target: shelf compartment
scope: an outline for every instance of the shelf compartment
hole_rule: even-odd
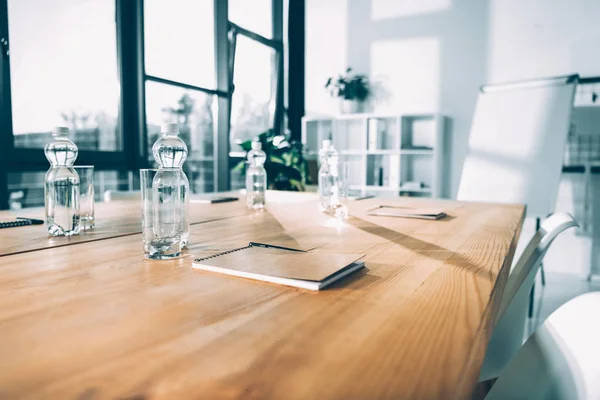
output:
[[[304,145],[304,150],[308,153],[317,153],[321,147],[323,139],[331,139],[333,134],[334,124],[333,120],[303,120],[302,141]]]
[[[400,189],[405,192],[411,191],[425,193],[432,193],[431,189],[434,185],[434,173],[435,163],[433,157],[423,156],[416,154],[412,154],[411,157],[402,157],[400,169],[401,172],[400,177],[399,187],[402,188],[406,182],[420,182],[424,185],[421,189],[428,189],[426,190],[416,190],[420,188],[410,190],[406,188]]]
[[[353,150],[343,150],[339,153],[342,155],[398,155],[402,154],[409,155],[421,155],[426,156],[433,155],[434,153],[433,149],[422,149],[424,150],[416,149],[412,149],[390,150],[364,150],[357,149]]]
[[[358,149],[354,150],[342,150],[339,154],[346,155],[398,155],[402,152],[398,150],[365,150]]]
[[[367,119],[366,146],[363,148],[369,151],[391,151],[400,149],[399,130],[399,125],[400,119],[397,117],[390,118],[380,117],[371,117]]]
[[[435,154],[433,149],[402,149],[401,148],[400,153],[406,155],[420,155],[427,156]]]
[[[400,148],[423,147],[427,147],[433,149],[436,145],[436,119],[431,116],[403,116],[401,119],[401,143]]]
[[[333,124],[332,142],[335,148],[339,150],[343,149],[346,150],[358,150],[366,148],[366,129],[367,119],[362,119],[360,120],[335,120]]]
[[[400,183],[400,156],[397,154],[370,154],[366,156],[365,180],[363,182],[366,186],[383,187],[399,187]]]
[[[426,187],[414,189],[407,189],[400,187],[399,190],[399,192],[421,193],[431,193],[432,191],[433,190],[429,187]]]
[[[363,182],[365,178],[364,176],[366,172],[364,165],[364,157],[350,156],[342,156],[339,161],[346,163],[348,166],[348,186],[355,186],[359,185]]]
[[[331,137],[334,145],[339,152],[341,160],[352,160],[349,184],[364,195],[368,194],[378,196],[399,195],[429,196],[443,197],[445,189],[440,183],[446,179],[447,171],[443,169],[445,158],[444,148],[446,143],[446,117],[439,114],[386,114],[365,113],[346,115],[303,117],[303,128],[313,128],[308,131],[304,130],[302,137],[305,144],[305,157],[315,165],[322,139]],[[402,185],[408,182],[418,182],[422,187],[414,184],[410,190]]]

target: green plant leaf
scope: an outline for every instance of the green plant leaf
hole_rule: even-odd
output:
[[[241,141],[239,140],[238,139],[237,143],[242,149],[243,151],[247,152],[251,150],[251,146],[252,140]]]
[[[240,172],[245,172],[246,162],[245,160],[240,160],[232,169],[233,171]]]
[[[290,140],[289,135],[276,135],[274,131],[269,130],[258,135],[255,140],[261,141],[262,149],[266,154],[267,159],[264,166],[267,173],[267,184],[269,188],[283,190],[305,190],[304,183],[307,179],[308,175],[308,166],[303,156],[303,147],[301,143]],[[232,169],[245,175],[247,165],[245,160],[241,160]],[[236,141],[245,152],[251,151],[252,140]]]
[[[281,157],[274,154],[271,154],[268,159],[270,162],[280,164],[285,164],[285,162],[284,158]]]

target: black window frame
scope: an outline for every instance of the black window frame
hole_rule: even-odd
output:
[[[214,0],[216,89],[211,89],[146,74],[144,58],[144,0],[115,0],[116,14],[118,76],[120,85],[119,116],[119,132],[122,145],[120,151],[103,151],[79,150],[77,164],[95,165],[96,170],[117,170],[129,177],[136,170],[149,167],[145,107],[145,81],[151,81],[205,93],[216,96],[218,107],[216,126],[214,134],[214,191],[221,191],[230,189],[230,154],[229,143],[232,88],[232,56],[229,38],[230,28],[235,25],[237,34],[242,34],[276,49],[278,53],[276,96],[274,128],[280,129],[283,118],[283,0],[272,0],[273,39],[269,39],[231,23],[228,18],[228,0]],[[15,148],[12,121],[8,18],[8,0],[0,0],[0,209],[8,209],[8,174],[16,172],[34,172],[47,171],[48,165],[42,149]]]
[[[273,83],[272,87],[271,106],[274,110],[272,117],[271,126],[274,132],[281,133],[283,128],[284,113],[286,112],[284,105],[284,59],[285,55],[284,51],[283,24],[283,0],[272,0],[272,38],[270,39],[229,20],[228,23],[228,37],[229,55],[228,60],[229,102],[229,121],[231,124],[231,105],[235,89],[234,81],[235,79],[234,74],[236,62],[235,57],[237,42],[237,37],[240,35],[269,48],[275,51],[275,55],[272,71],[276,74],[272,77]],[[232,151],[229,149],[227,154],[230,169],[237,165],[239,161],[245,157],[245,153],[241,151]],[[229,146],[231,133],[229,129],[227,137],[227,143]],[[227,176],[229,180],[230,175],[228,170]],[[295,0],[287,0],[292,2]]]

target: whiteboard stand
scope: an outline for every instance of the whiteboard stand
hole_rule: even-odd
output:
[[[479,94],[457,197],[459,200],[526,204],[528,217],[536,218],[536,231],[541,219],[554,212],[557,198],[565,150],[571,119],[575,90],[579,75],[564,76],[495,85],[482,86]],[[529,317],[533,316],[535,282],[530,294]],[[542,283],[545,284],[545,274],[542,267]]]

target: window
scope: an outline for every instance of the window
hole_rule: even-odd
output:
[[[144,5],[145,64],[146,74],[211,89],[215,89],[215,61],[214,0],[145,0]]]
[[[188,146],[188,157],[184,165],[184,169],[190,182],[190,188],[193,193],[209,192],[214,190],[214,144],[215,114],[216,108],[214,96],[198,91],[189,90],[156,82],[148,81],[146,85],[146,116],[148,136],[148,152],[149,162],[154,164],[151,148],[160,135],[160,128],[163,123],[170,122],[179,124],[180,136]]]
[[[167,122],[179,124],[180,136],[188,147],[188,157],[184,165],[184,170],[190,182],[190,189],[194,193],[215,191],[215,152],[214,133],[217,128],[217,103],[216,99],[218,92],[214,90],[216,80],[215,67],[215,23],[214,0],[179,0],[166,2],[162,0],[144,0],[144,11],[145,68],[147,152],[149,164],[155,165],[151,149],[160,134],[161,125]]]
[[[17,172],[8,174],[8,196],[10,209],[20,209],[28,207],[43,207],[45,202],[44,195],[44,186],[45,172]],[[95,199],[97,202],[102,201],[105,190],[129,190],[133,189],[131,184],[133,179],[132,172],[120,171],[110,171],[94,171],[94,177]],[[42,215],[39,219],[43,219]]]
[[[272,48],[268,47],[245,36],[238,35],[236,44],[235,63],[233,77],[235,89],[232,99],[231,126],[231,151],[240,151],[237,141],[243,141],[251,139],[273,127],[273,121],[276,81],[276,71],[274,70],[276,58],[276,51]]]
[[[49,166],[42,151],[56,125],[68,126],[79,153],[76,164],[96,166],[97,198],[107,189],[136,189],[137,169],[154,166],[151,148],[160,133],[160,126],[166,122],[179,122],[181,135],[190,150],[184,166],[193,192],[225,190],[231,187],[230,168],[238,159],[228,157],[237,139],[246,140],[281,124],[281,106],[282,22],[273,16],[282,13],[283,0],[0,0],[0,164],[0,209],[43,205],[43,177]],[[238,40],[237,53],[229,40],[232,27]],[[232,93],[234,72],[237,91]]]
[[[44,206],[44,182],[45,172],[25,172],[21,173],[8,173],[8,182],[9,204],[10,209],[19,209],[27,207],[40,206]]]
[[[14,144],[15,148],[42,148],[49,139],[52,128],[59,125],[71,128],[72,138],[81,150],[115,151],[122,148],[118,126],[119,86],[117,70],[115,8],[115,0],[71,0],[49,1],[27,0],[8,0],[9,35],[11,43],[10,63]]]
[[[229,0],[229,20],[235,24],[243,28],[256,33],[264,37],[269,38],[273,38],[273,24],[272,17],[273,13],[272,6],[272,0]]]
[[[245,186],[239,169],[235,168],[245,155],[238,143],[252,139],[269,130],[282,133],[282,127],[284,110],[283,103],[283,75],[284,71],[283,58],[283,24],[282,15],[273,19],[275,12],[282,13],[283,3],[264,0],[254,2],[251,10],[248,2],[234,0],[230,0],[230,24],[229,29],[230,51],[233,55],[233,62],[230,66],[231,85],[233,89],[230,106],[231,107],[229,141],[230,149],[230,184],[233,189]],[[251,18],[257,12],[261,14],[261,18]]]

